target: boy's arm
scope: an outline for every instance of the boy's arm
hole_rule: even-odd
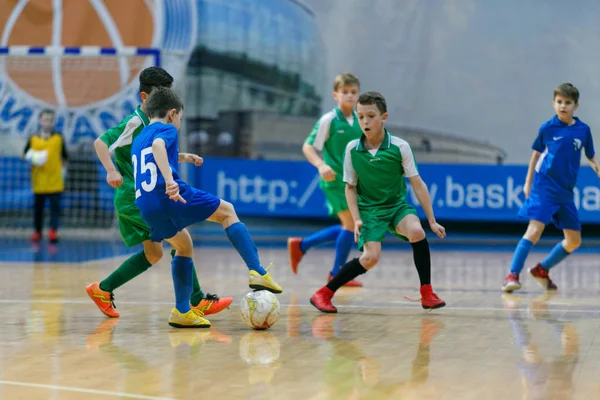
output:
[[[178,153],[178,163],[186,162],[196,164],[194,165],[200,167],[203,163],[203,158],[195,154],[189,153]]]
[[[94,141],[94,147],[98,158],[102,164],[107,173],[106,181],[111,187],[116,188],[122,185],[123,179],[121,175],[114,165],[109,149],[106,143],[99,138]]]
[[[325,143],[329,136],[329,131],[331,126],[332,114],[324,114],[315,124],[311,132],[303,145],[302,149],[303,153],[309,162],[318,169],[320,175],[324,181],[331,181],[335,180],[336,173],[324,162],[324,160],[319,156],[318,151],[322,151]]]
[[[536,165],[541,155],[541,153],[536,150],[534,150],[530,160],[527,174],[523,190],[526,198],[528,198],[530,193],[534,174]]]
[[[433,210],[431,198],[427,187],[420,175],[416,175],[408,178],[410,182],[414,192],[418,200],[426,215],[429,224],[432,231],[436,234],[441,238],[445,238],[445,228],[438,224],[435,218]]]
[[[185,204],[186,202],[179,193],[179,189],[178,184],[174,181],[168,158],[165,141],[161,138],[156,138],[152,143],[152,152],[156,163],[165,181],[166,187],[166,194],[168,194],[170,199],[176,201],[180,201]]]
[[[600,166],[598,162],[597,156],[592,157],[594,158],[588,159],[588,161],[591,167],[598,176],[600,177]]]

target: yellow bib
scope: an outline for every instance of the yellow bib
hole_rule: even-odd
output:
[[[44,165],[40,166],[32,166],[32,180],[33,192],[37,194],[44,194],[64,192],[64,182],[62,174],[62,169],[63,165],[62,158],[63,139],[61,135],[57,133],[53,133],[49,138],[45,139],[39,136],[35,135],[30,138],[30,149],[37,151],[41,151],[46,150],[48,154],[48,158]]]

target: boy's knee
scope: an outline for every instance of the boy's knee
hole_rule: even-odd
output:
[[[412,226],[407,230],[406,235],[410,243],[418,242],[424,239],[425,239],[426,235],[425,232],[420,224],[417,225],[413,226]]]
[[[148,262],[153,265],[157,263],[161,259],[163,255],[163,251],[162,247],[149,247],[144,249],[144,253]]]
[[[376,266],[380,259],[381,252],[379,251],[371,251],[369,252],[365,252],[360,258],[360,262],[363,267],[367,270],[369,270]]]
[[[566,251],[570,253],[578,249],[581,245],[582,241],[581,237],[567,237],[569,238],[565,238],[565,244],[564,246]]]

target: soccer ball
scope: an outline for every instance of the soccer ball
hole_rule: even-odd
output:
[[[275,295],[268,291],[264,290],[250,292],[245,295],[240,304],[240,311],[242,319],[251,327],[258,330],[268,329],[276,323],[280,316],[280,305]]]

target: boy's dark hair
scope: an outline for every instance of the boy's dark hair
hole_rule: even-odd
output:
[[[572,100],[577,104],[579,99],[579,92],[577,88],[570,83],[563,83],[557,87],[554,91],[553,99],[555,99],[558,94],[562,97],[568,98]]]
[[[148,94],[152,93],[153,89],[159,87],[164,87],[171,88],[174,80],[172,76],[168,72],[162,68],[158,67],[149,67],[141,71],[139,78],[139,91],[140,93],[144,92]]]
[[[360,95],[357,103],[361,105],[375,105],[382,115],[387,112],[387,104],[385,98],[378,92],[366,92]]]
[[[344,73],[339,75],[334,79],[333,88],[334,92],[335,92],[340,88],[347,85],[357,85],[360,89],[360,82],[358,78],[354,75],[350,73]]]
[[[38,118],[40,118],[45,114],[50,114],[54,119],[55,115],[55,111],[54,110],[49,108],[45,108],[40,111]]]
[[[183,110],[183,103],[177,95],[172,89],[165,87],[156,87],[148,97],[146,101],[146,109],[149,118],[164,118],[170,110],[175,109],[179,112]]]

